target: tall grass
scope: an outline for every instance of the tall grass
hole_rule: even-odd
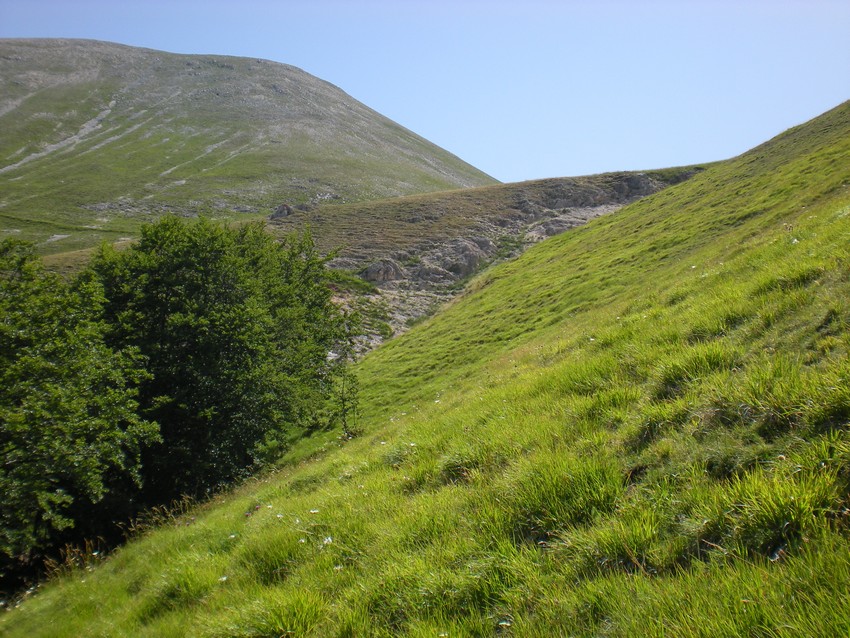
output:
[[[348,441],[329,431],[297,444],[274,471],[195,509],[190,516],[137,539],[95,568],[56,579],[0,618],[2,632],[13,635],[304,636],[554,636],[834,636],[850,632],[850,404],[848,355],[850,308],[850,166],[835,159],[850,156],[850,104],[809,125],[586,227],[542,243],[520,258],[489,271],[449,308],[366,357],[358,371],[363,390],[361,436]]]

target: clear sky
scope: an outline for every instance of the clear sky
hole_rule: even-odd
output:
[[[850,98],[850,0],[835,0],[453,0],[0,0],[0,37],[50,37],[91,38],[181,53],[210,53],[264,58],[295,65],[342,88],[355,98],[502,181],[681,165],[729,158]]]

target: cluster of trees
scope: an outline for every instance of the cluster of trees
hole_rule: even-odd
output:
[[[333,301],[328,269],[308,234],[277,242],[257,223],[234,229],[205,220],[189,223],[171,216],[143,228],[140,241],[122,251],[104,245],[84,271],[69,282],[45,270],[30,245],[9,239],[0,244],[0,443],[3,462],[0,468],[0,552],[5,577],[65,543],[103,534],[110,524],[181,495],[202,496],[278,456],[292,432],[328,425],[333,419],[349,423],[356,385],[346,365],[352,353],[353,322]]]

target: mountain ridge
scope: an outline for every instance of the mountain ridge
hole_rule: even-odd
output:
[[[290,65],[258,59],[211,55],[182,55],[97,41],[0,39],[0,124],[6,133],[0,138],[0,218],[3,232],[39,241],[43,252],[75,249],[132,234],[138,224],[164,212],[232,218],[267,215],[282,203],[309,205],[324,201],[357,201],[423,192],[496,183],[492,178],[371,109],[329,83]]]
[[[272,215],[266,228],[275,235],[311,229],[321,251],[335,254],[330,266],[359,274],[378,289],[368,300],[386,308],[386,320],[396,335],[461,292],[463,282],[498,261],[516,257],[533,244],[583,224],[600,215],[612,213],[623,206],[685,180],[705,169],[699,166],[637,172],[618,172],[587,176],[543,179],[349,204],[322,205],[310,210],[292,210],[284,215]]]

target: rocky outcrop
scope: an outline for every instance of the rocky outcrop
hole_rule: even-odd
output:
[[[370,282],[378,284],[401,280],[405,279],[406,275],[405,271],[397,262],[392,259],[380,259],[367,267],[362,273],[362,278]]]
[[[584,224],[591,219],[600,215],[612,212],[620,208],[622,204],[604,204],[599,206],[582,208],[562,209],[562,212],[532,224],[528,228],[524,236],[526,242],[534,243]]]
[[[293,210],[291,206],[285,203],[281,203],[269,217],[270,220],[275,220],[287,217],[293,213]]]
[[[470,239],[461,238],[450,241],[444,248],[441,257],[442,267],[456,278],[465,278],[472,274],[487,260],[489,255]]]
[[[434,263],[431,259],[424,259],[415,270],[413,278],[409,283],[413,288],[425,288],[432,285],[449,284],[455,279],[451,272]]]
[[[293,213],[272,223],[278,233],[293,232],[309,226],[323,249],[338,251],[330,266],[357,273],[377,289],[371,301],[379,307],[384,329],[388,322],[396,334],[405,330],[410,323],[457,294],[465,280],[493,263],[516,256],[532,244],[579,226],[600,215],[608,214],[627,204],[687,178],[700,169],[684,168],[642,173],[614,173],[572,178],[556,178],[423,195],[339,207],[321,204],[307,211],[296,205]]]
[[[530,245],[586,223],[597,216],[610,213],[635,200],[659,191],[668,184],[648,174],[638,173],[623,173],[607,176],[555,179],[507,186],[513,188],[513,198],[508,205],[492,214],[485,210],[464,235],[443,239],[425,238],[418,244],[371,261],[360,275],[377,286],[381,297],[388,308],[389,322],[396,333],[404,331],[410,322],[431,311],[434,306],[451,298],[459,282],[473,275],[495,261],[517,255]],[[410,223],[426,223],[441,219],[444,214],[443,204],[435,203],[434,210],[423,206],[405,220]]]

